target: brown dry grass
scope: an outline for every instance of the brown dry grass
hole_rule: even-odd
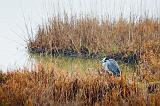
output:
[[[76,16],[69,17],[66,14],[64,18],[58,17],[54,17],[50,19],[49,20],[48,24],[39,26],[39,28],[35,37],[35,38],[29,40],[28,45],[29,50],[36,48],[41,48],[48,52],[50,52],[54,50],[60,50],[64,51],[66,49],[73,50],[79,53],[80,53],[83,48],[85,48],[91,53],[104,53],[123,52],[136,52],[140,51],[141,48],[144,42],[145,42],[152,39],[160,39],[159,32],[160,34],[160,24],[158,19],[148,19],[150,18],[136,20],[132,18],[128,21],[122,18],[116,21],[109,21],[108,19],[104,19],[100,20],[99,19],[87,16],[76,17]]]
[[[19,70],[15,70],[12,72],[5,73],[1,73],[0,88],[0,105],[5,106],[20,106],[24,105],[28,106],[37,105],[43,106],[62,105],[95,105],[97,106],[102,105],[106,105],[106,104],[111,106],[116,105],[137,106],[137,105],[141,106],[150,105],[160,105],[160,100],[159,102],[160,94],[160,88],[158,84],[152,84],[148,83],[146,84],[138,82],[136,78],[130,79],[131,80],[126,79],[123,75],[119,78],[115,78],[112,76],[99,74],[98,71],[94,71],[83,74],[76,73],[72,74],[62,70],[57,70],[53,67],[46,68],[43,64],[39,64],[36,68],[31,71],[27,69]]]
[[[141,57],[141,63],[140,68],[141,74],[140,74],[142,78],[150,82],[151,81],[160,81],[160,40],[156,39],[154,40],[149,40],[146,42],[145,43],[143,47],[144,48],[143,52],[144,51],[143,55]]]

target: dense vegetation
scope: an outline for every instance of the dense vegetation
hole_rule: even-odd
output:
[[[71,17],[65,16],[64,18],[56,17],[50,18],[48,24],[39,26],[37,34],[34,38],[29,39],[28,46],[28,51],[36,53],[43,53],[55,55],[62,54],[72,56],[83,56],[87,57],[90,56],[95,57],[102,54],[111,54],[111,57],[121,60],[127,58],[135,59],[138,54],[138,59],[135,71],[126,76],[124,72],[120,78],[116,78],[107,74],[103,74],[100,72],[104,69],[93,69],[84,73],[80,73],[80,69],[73,73],[69,73],[68,71],[62,70],[57,69],[53,63],[45,67],[43,63],[37,64],[32,70],[26,69],[22,69],[11,71],[6,73],[0,72],[0,105],[4,106],[8,105],[12,106],[23,105],[29,106],[36,105],[103,105],[107,104],[112,106],[115,105],[141,106],[152,105],[160,106],[160,35],[160,24],[159,20],[151,19],[148,18],[144,19],[135,20],[131,18],[129,21],[122,18],[116,21],[110,21],[106,19],[102,19],[101,21],[96,18],[88,17],[77,17],[75,16]],[[121,70],[123,72],[126,70]]]
[[[61,54],[72,56],[78,56],[80,55],[84,57],[97,57],[98,55],[105,54],[109,54],[111,55],[116,54],[117,58],[123,59],[122,58],[122,56],[128,55],[132,55],[136,54],[137,58],[139,55],[144,50],[143,45],[146,41],[151,40],[156,40],[160,39],[159,35],[160,31],[160,25],[159,20],[146,18],[147,19],[137,19],[131,18],[130,20],[126,20],[122,18],[118,20],[113,21],[109,21],[109,19],[99,19],[87,16],[75,17],[77,16],[68,17],[66,14],[65,17],[61,18],[60,16],[51,18],[46,25],[43,25],[39,26],[36,37],[30,39],[28,43],[28,48],[30,52],[45,53],[54,54],[52,55]]]
[[[57,70],[51,66],[46,67],[41,64],[39,64],[35,69],[30,71],[26,69],[20,70],[15,70],[12,72],[5,73],[1,73],[0,80],[0,105],[5,106],[5,105],[16,106],[20,106],[24,105],[28,106],[37,105],[70,105],[103,105],[107,104],[111,106],[116,105],[140,106],[151,105],[160,105],[160,100],[159,102],[160,95],[160,91],[159,83],[142,81],[137,81],[141,79],[133,75],[129,78],[127,78],[123,75],[119,78],[115,78],[107,74],[101,74],[101,70],[97,71],[93,70],[84,74],[76,72],[71,74],[61,70]]]

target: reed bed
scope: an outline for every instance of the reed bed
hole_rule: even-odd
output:
[[[150,40],[146,41],[144,45],[143,44],[144,51],[142,56],[141,57],[140,71],[140,75],[142,79],[144,79],[148,81],[160,81],[160,40],[156,39],[154,40]]]
[[[160,39],[159,32],[160,34],[160,24],[159,19],[145,18],[141,19],[137,19],[133,16],[128,20],[124,19],[123,17],[117,20],[110,20],[107,18],[99,19],[95,17],[89,16],[73,16],[69,17],[68,15],[64,15],[64,17],[58,16],[48,19],[48,20],[47,24],[39,25],[36,36],[34,38],[30,38],[28,42],[28,49],[30,52],[43,53],[47,53],[55,55],[56,54],[62,54],[72,56],[80,56],[78,55],[85,57],[96,57],[99,55],[103,55],[108,54],[114,55],[114,53],[117,53],[116,58],[118,58],[122,59],[122,57],[127,57],[125,56],[133,55],[132,58],[134,58],[134,54],[136,54],[136,59],[140,57],[139,54],[142,53],[143,49],[143,45],[146,41],[151,40]]]
[[[115,106],[120,105],[129,106],[133,106],[160,105],[160,100],[159,102],[160,94],[160,87],[158,84],[146,83],[139,82],[135,76],[129,80],[123,74],[120,78],[116,78],[107,74],[101,74],[101,69],[95,71],[95,70],[91,71],[87,73],[80,74],[76,72],[71,74],[64,70],[58,70],[51,66],[47,67],[42,64],[38,64],[34,69],[30,70],[27,69],[15,70],[11,72],[3,73],[1,71],[0,78],[0,105],[3,106],[40,106],[65,105],[71,106],[76,105],[80,106],[85,105],[97,105],[95,106],[104,105]]]

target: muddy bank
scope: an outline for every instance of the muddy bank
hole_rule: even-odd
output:
[[[42,54],[46,55],[59,56],[61,55],[62,56],[79,57],[84,58],[101,59],[106,56],[108,58],[112,58],[118,61],[122,61],[123,63],[132,64],[138,64],[138,62],[140,58],[139,52],[125,52],[109,53],[108,54],[95,52],[90,52],[89,49],[88,49],[84,47],[83,47],[78,51],[80,52],[73,50],[75,49],[70,48],[60,49],[47,50],[44,48],[32,48],[28,49],[30,53],[37,54]]]

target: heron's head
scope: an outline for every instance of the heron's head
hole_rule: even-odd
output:
[[[106,57],[102,59],[101,63],[104,63],[109,59]]]

